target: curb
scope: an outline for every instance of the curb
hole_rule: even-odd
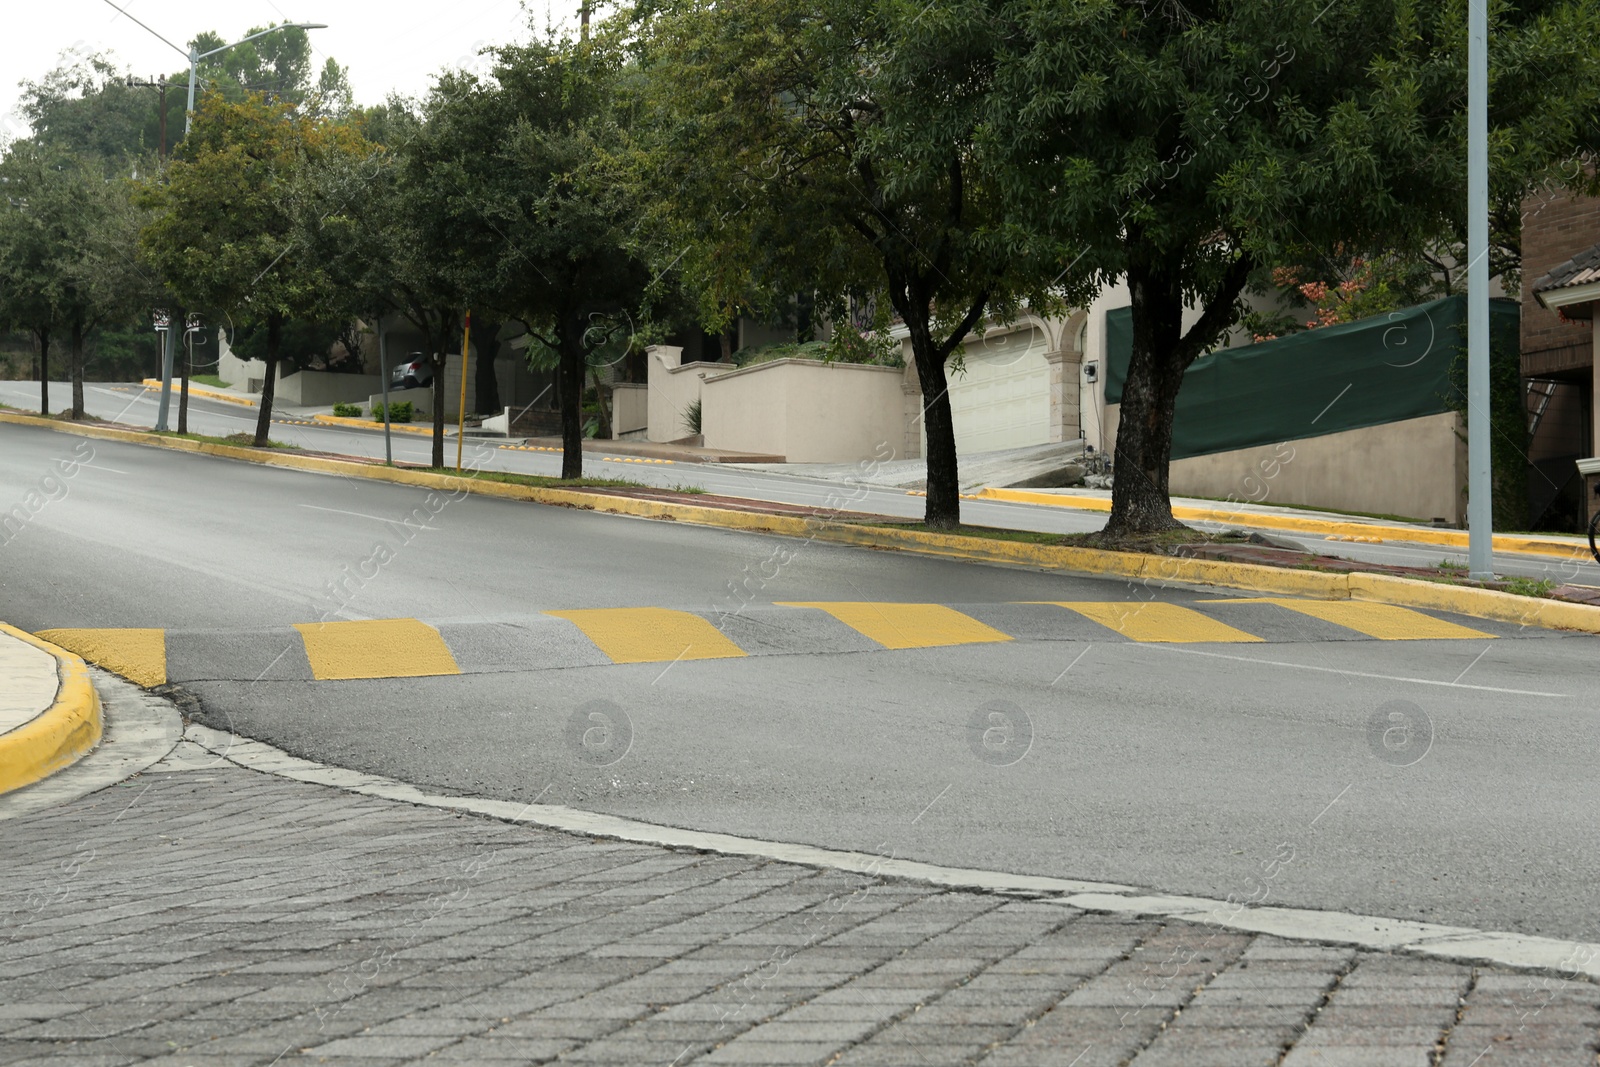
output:
[[[214,399],[250,407],[258,407],[257,401],[240,397],[236,394],[224,392],[203,386],[198,386],[191,382],[189,386],[190,396],[202,396],[208,399]],[[163,384],[161,380],[147,378],[140,383],[147,388],[160,389]],[[174,380],[174,393],[178,393],[180,389],[179,383]]]
[[[1352,599],[1449,612],[1503,622],[1600,634],[1600,607],[1523,597],[1492,590],[1452,586],[1384,575],[1291,570],[1260,565],[993,540],[780,515],[729,511],[712,507],[609,495],[578,489],[542,488],[339,460],[155,436],[148,433],[62,423],[0,411],[0,422],[40,427],[71,434],[212,455],[272,466],[344,475],[451,492],[460,492],[644,518],[665,519],[726,529],[797,537],[853,546],[902,551],[968,561],[1005,564],[1155,583],[1174,583],[1333,599]]]
[[[1363,541],[1397,540],[1421,544],[1433,544],[1464,549],[1468,546],[1468,533],[1455,530],[1336,521],[1186,506],[1173,506],[1174,518],[1226,523],[1296,532],[1320,534]],[[1078,497],[1001,488],[985,488],[980,494],[962,498],[1062,507],[1085,511],[1110,512],[1110,500],[1093,497]],[[1494,550],[1586,561],[1590,556],[1584,545],[1510,535],[1498,534],[1492,537]]]
[[[269,744],[191,722],[184,731],[184,739],[219,759],[249,770],[395,802],[467,813],[589,838],[746,857],[925,883],[943,888],[1021,896],[1049,904],[1102,913],[1161,917],[1233,930],[1438,959],[1488,963],[1528,970],[1576,972],[1600,979],[1600,944],[1375,916],[1147,892],[1129,885],[947,866],[877,854],[675,827],[563,806],[441,794],[396,779],[296,757]]]
[[[29,721],[0,735],[0,795],[39,781],[75,762],[98,744],[103,733],[102,708],[83,659],[65,650],[1,622],[0,632],[45,651],[57,660],[58,687],[54,704]]]

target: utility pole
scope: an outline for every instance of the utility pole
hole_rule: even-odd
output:
[[[591,9],[589,0],[583,0],[580,7],[580,40],[587,40],[589,36],[590,16]]]
[[[159,110],[159,144],[158,153],[160,160],[164,163],[166,159],[167,125],[167,91],[169,84],[165,76],[161,76],[157,81],[136,81],[130,74],[126,83],[128,87],[148,87],[157,89],[160,97]]]
[[[1481,580],[1493,578],[1492,522],[1489,315],[1487,99],[1487,0],[1468,0],[1469,31],[1467,128],[1468,142],[1468,189],[1467,222],[1468,289],[1467,312],[1468,354],[1468,557],[1470,577]]]

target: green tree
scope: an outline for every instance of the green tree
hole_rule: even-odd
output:
[[[106,178],[95,160],[25,140],[12,144],[0,164],[0,186],[6,199],[0,205],[0,315],[34,335],[41,358],[41,411],[48,414],[48,360],[52,339],[65,334],[68,344],[73,419],[84,418],[83,389],[86,335],[98,325],[133,314],[139,294],[148,291],[147,272],[137,263],[133,212],[126,180]]]
[[[669,0],[638,12],[642,126],[650,131],[633,169],[654,238],[709,306],[734,315],[763,292],[771,300],[818,291],[836,321],[844,317],[846,293],[884,294],[908,333],[921,390],[928,479],[926,522],[945,529],[960,523],[959,479],[946,364],[981,321],[1012,317],[1024,298],[1043,311],[1072,283],[1064,261],[1040,260],[1029,232],[1004,233],[1000,189],[976,148],[986,119],[985,92],[994,62],[990,30],[969,38],[952,33],[945,6],[876,0]]]
[[[422,334],[434,373],[432,466],[444,467],[444,371],[450,351],[459,343],[463,311],[468,302],[461,250],[450,226],[451,208],[465,193],[445,170],[430,167],[418,145],[438,133],[429,130],[424,118],[404,100],[395,98],[358,116],[362,130],[371,137],[365,155],[329,155],[301,172],[299,193],[294,198],[296,243],[320,266],[343,316],[377,320],[396,313]]]
[[[1001,0],[997,5],[936,6],[928,15],[994,41],[996,61],[984,149],[1004,168],[1011,223],[1060,242],[1063,255],[1081,255],[1104,281],[1126,277],[1132,302],[1133,347],[1116,442],[1113,505],[1106,531],[1112,537],[1174,528],[1167,488],[1174,404],[1186,367],[1219,341],[1241,312],[1239,299],[1254,272],[1275,265],[1312,262],[1336,248],[1418,251],[1465,230],[1465,11],[1460,1],[1433,6],[1380,0],[1344,0],[1308,7],[1256,0],[1146,7],[1105,0]],[[1501,196],[1541,179],[1595,138],[1597,71],[1593,0],[1491,3],[1492,162]],[[1183,313],[1192,306],[1204,309],[1186,330]]]
[[[291,318],[319,320],[340,298],[322,264],[298,238],[296,192],[303,188],[305,172],[333,158],[365,159],[372,148],[352,127],[303,114],[291,104],[270,104],[254,93],[238,104],[210,96],[195,118],[192,132],[162,180],[143,183],[138,199],[155,214],[140,238],[142,249],[184,304],[209,307],[261,323],[266,332],[266,370],[255,438],[258,446],[267,442],[284,324]]]
[[[619,335],[630,335],[649,279],[644,263],[627,248],[635,212],[624,185],[607,179],[602,163],[623,137],[625,118],[615,104],[620,54],[594,43],[553,38],[523,46],[495,49],[492,80],[461,72],[443,76],[428,100],[424,130],[406,151],[405,167],[425,172],[437,186],[442,209],[412,234],[439,262],[449,264],[459,290],[474,308],[494,309],[518,320],[555,359],[557,400],[562,414],[563,478],[582,477],[582,398],[592,361],[614,347]]]

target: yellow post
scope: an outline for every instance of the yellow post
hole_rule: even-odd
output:
[[[458,451],[456,468],[459,474],[462,469],[462,461],[464,438],[465,401],[468,371],[468,348],[470,335],[471,317],[470,310],[467,310],[465,318],[462,352],[460,398],[458,416]]]

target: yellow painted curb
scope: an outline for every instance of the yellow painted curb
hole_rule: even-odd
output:
[[[324,414],[311,415],[311,421],[323,424],[348,426],[371,430],[382,430],[385,424],[380,420],[343,417]],[[396,432],[433,435],[432,425],[423,425],[390,421],[390,428]]]
[[[219,391],[208,387],[197,385],[191,381],[189,391],[192,396],[202,396],[209,399],[214,399],[245,406],[258,407],[260,402],[242,397],[235,394]],[[148,388],[160,389],[163,383],[160,379],[143,379],[141,384]],[[180,382],[175,379],[173,383],[174,394],[178,393],[181,387]]]
[[[55,658],[58,665],[59,686],[54,704],[32,720],[0,735],[0,795],[33,783],[71,764],[94,748],[101,738],[103,729],[101,703],[90,681],[85,661],[74,654],[1,622],[0,631],[43,650]]]
[[[741,512],[705,506],[611,495],[579,489],[536,487],[282,452],[206,443],[0,412],[0,420],[78,435],[221,456],[266,465],[359,477],[451,492],[461,492],[645,518],[664,519],[727,529],[791,536],[862,547],[909,551],[927,555],[1121,578],[1154,584],[1179,583],[1328,599],[1360,599],[1543,627],[1600,634],[1600,608],[1382,575],[1289,569],[1262,565],[997,540],[784,515]]]
[[[1245,526],[1327,535],[1361,541],[1395,540],[1421,544],[1433,544],[1466,549],[1469,537],[1464,531],[1323,520],[1315,518],[1174,505],[1171,512],[1179,519],[1233,523]],[[975,498],[1009,502],[1045,505],[1099,512],[1110,512],[1110,501],[1102,498],[1043,493],[1014,489],[986,488]],[[1498,534],[1493,536],[1493,548],[1498,551],[1550,556],[1569,560],[1588,560],[1587,546],[1513,535]]]

